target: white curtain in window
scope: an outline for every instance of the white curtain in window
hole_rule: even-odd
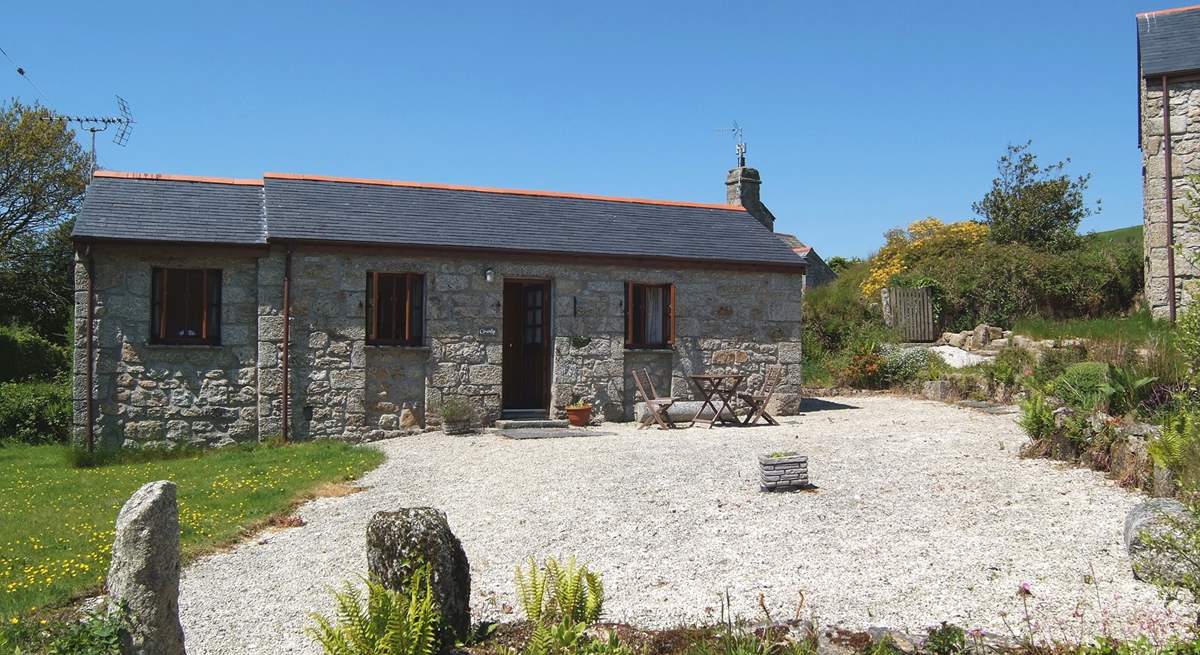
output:
[[[663,287],[647,287],[646,292],[645,308],[646,328],[646,342],[650,344],[661,344],[665,342],[663,327],[664,291]]]

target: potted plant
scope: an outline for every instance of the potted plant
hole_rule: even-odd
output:
[[[463,398],[449,398],[442,403],[440,411],[443,427],[446,434],[454,435],[474,432],[477,420],[474,407]]]
[[[775,491],[797,489],[809,486],[808,469],[808,457],[792,451],[777,451],[769,454],[759,456],[760,480],[760,490],[765,491]]]
[[[590,424],[592,408],[591,404],[578,398],[564,408],[567,415],[570,425],[577,427],[585,427]]]

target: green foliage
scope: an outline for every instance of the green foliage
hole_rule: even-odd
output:
[[[997,355],[988,372],[992,382],[1013,386],[1024,377],[1032,375],[1036,362],[1036,357],[1028,350],[1018,347],[1008,347],[1001,350]]]
[[[530,556],[528,572],[518,565],[515,574],[515,583],[520,603],[530,621],[536,624],[590,624],[598,620],[603,607],[604,591],[600,575],[592,572],[586,566],[577,564],[575,557],[571,556],[563,563],[552,557],[547,557],[540,568],[535,559]]]
[[[1108,396],[1106,389],[1111,388],[1108,383],[1108,375],[1109,365],[1101,362],[1081,362],[1068,366],[1064,372],[1054,380],[1051,386],[1052,393],[1063,401],[1068,406],[1086,412],[1107,408]]]
[[[1176,475],[1176,479],[1186,488],[1200,488],[1200,413],[1193,409],[1184,409],[1168,417],[1162,426],[1161,432],[1148,442],[1148,453],[1155,464],[1171,471]]]
[[[1053,410],[1042,393],[1037,391],[1032,391],[1025,400],[1020,402],[1021,412],[1019,424],[1026,433],[1034,440],[1040,440],[1052,436],[1055,430]]]
[[[890,344],[884,344],[879,347],[883,360],[881,370],[881,383],[885,386],[899,385],[912,381],[928,368],[932,359],[941,359],[925,348],[903,348]]]
[[[1187,367],[1189,382],[1194,386],[1200,386],[1200,303],[1192,302],[1178,318],[1175,339],[1175,345],[1177,350]]]
[[[865,301],[860,291],[860,285],[870,272],[867,263],[858,263],[843,271],[835,281],[804,293],[804,346],[806,357],[812,352],[835,354],[845,350],[850,342],[868,332],[882,333],[886,331],[877,305]]]
[[[1044,387],[1048,385],[1064,373],[1068,366],[1084,361],[1086,355],[1084,349],[1074,348],[1055,348],[1043,353],[1041,358],[1035,367],[1033,377],[1034,386]]]
[[[4,326],[0,326],[0,382],[17,382],[34,380],[45,381],[61,377],[68,371],[69,359],[67,351],[27,329]]]
[[[1036,316],[1021,318],[1012,325],[1015,333],[1038,339],[1052,339],[1081,338],[1091,340],[1116,340],[1136,344],[1143,344],[1156,337],[1170,336],[1173,327],[1168,320],[1154,319],[1147,308],[1125,316],[1117,317],[1081,318],[1058,320]]]
[[[48,230],[24,233],[14,238],[5,249],[0,250],[0,324],[24,325],[58,345],[69,344],[68,336],[72,327],[72,314],[74,302],[74,247],[70,237],[74,222],[72,218]]]
[[[65,382],[31,382],[27,383],[0,383],[0,444],[6,441],[14,441],[32,444],[57,443],[68,443],[71,435],[72,417],[71,386]]]
[[[1186,511],[1179,515],[1165,514],[1161,516],[1164,529],[1144,530],[1138,537],[1148,556],[1145,561],[1162,562],[1163,566],[1148,566],[1137,569],[1140,577],[1154,583],[1169,604],[1182,599],[1190,602],[1193,609],[1200,605],[1200,493],[1193,488],[1183,499]],[[1197,610],[1197,625],[1200,625],[1200,610]]]
[[[128,612],[121,610],[110,612],[98,612],[89,616],[82,622],[71,624],[65,632],[54,639],[47,649],[47,655],[120,655],[122,642],[127,638],[129,626]]]
[[[857,257],[832,256],[826,263],[834,273],[839,275],[849,269],[862,263],[864,259]]]
[[[978,202],[973,205],[973,210],[983,217],[990,229],[990,238],[997,244],[1022,244],[1037,248],[1060,252],[1076,247],[1081,239],[1077,232],[1081,220],[1099,209],[1085,206],[1084,196],[1090,177],[1086,175],[1073,179],[1062,172],[1070,159],[1043,166],[1038,165],[1036,156],[1030,149],[1031,141],[1021,145],[1010,145],[997,164],[998,175],[993,181],[991,190]]]
[[[439,636],[440,612],[434,600],[431,582],[431,570],[428,563],[415,568],[405,594],[384,588],[381,583],[368,581],[365,602],[362,593],[349,584],[341,592],[335,592],[336,604],[336,623],[319,614],[310,615],[316,625],[308,627],[307,633],[322,646],[326,655],[433,655],[440,650]]]
[[[960,627],[943,621],[939,626],[928,629],[924,647],[931,655],[957,655],[966,651],[967,647],[966,632]]]
[[[473,405],[465,399],[457,397],[452,397],[443,401],[441,406],[440,413],[443,423],[447,425],[473,425],[477,420],[475,409]]]
[[[1131,366],[1110,366],[1108,372],[1108,379],[1102,390],[1109,396],[1110,408],[1110,413],[1117,415],[1123,415],[1135,412],[1145,398],[1151,384],[1155,382],[1157,378],[1149,376],[1142,376]]]

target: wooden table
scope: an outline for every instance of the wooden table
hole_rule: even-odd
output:
[[[690,428],[698,423],[706,423],[710,429],[715,423],[719,422],[723,425],[738,425],[739,423],[731,407],[731,403],[739,387],[747,376],[740,374],[701,374],[688,376],[703,396],[703,403],[689,425]],[[711,408],[714,412],[711,419],[702,419],[701,415],[706,407]],[[720,407],[712,400],[715,396],[720,402]],[[727,409],[730,413],[729,418],[723,415]]]

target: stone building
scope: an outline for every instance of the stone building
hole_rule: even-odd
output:
[[[804,261],[806,269],[805,289],[811,289],[833,282],[838,276],[812,247],[806,244],[793,235],[789,234],[778,233],[779,238],[786,244]]]
[[[439,426],[438,408],[449,398],[464,398],[487,424],[501,416],[554,417],[572,400],[590,401],[603,420],[629,420],[635,403],[632,369],[648,368],[658,389],[682,398],[693,396],[687,374],[731,366],[749,374],[748,386],[759,385],[769,365],[785,368],[776,410],[786,413],[798,403],[801,380],[801,305],[805,263],[773,233],[774,218],[759,199],[759,173],[744,167],[729,172],[725,205],[283,174],[248,180],[98,172],[89,186],[75,227],[76,263],[75,425],[77,438],[107,444],[221,443],[270,437],[370,439],[396,435],[404,421]]]
[[[1193,257],[1200,254],[1200,233],[1188,226],[1191,193],[1196,190],[1189,177],[1200,174],[1200,6],[1143,13],[1137,16],[1139,70],[1139,132],[1143,163],[1145,283],[1145,295],[1154,315],[1173,319],[1189,303],[1196,292],[1189,283],[1200,276],[1200,272],[1192,263]]]

